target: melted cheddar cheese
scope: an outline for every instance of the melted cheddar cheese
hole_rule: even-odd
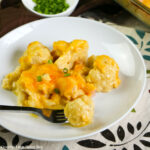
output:
[[[62,41],[54,42],[53,46],[53,50],[52,53],[55,59],[56,59],[55,64],[57,64],[57,66],[61,69],[65,68],[70,69],[72,68],[75,62],[81,62],[85,63],[87,59],[88,53],[88,45],[87,41],[83,40],[73,40],[73,41],[69,43],[64,41]]]
[[[120,83],[120,80],[118,75],[119,71],[119,68],[117,64],[113,59],[108,56],[104,55],[98,56],[91,56],[87,61],[88,49],[88,42],[84,40],[73,40],[72,42],[60,41],[54,42],[53,46],[53,50],[51,51],[41,43],[37,41],[30,43],[27,48],[23,55],[19,60],[20,66],[17,67],[14,72],[10,73],[3,78],[2,87],[5,89],[13,91],[17,95],[18,99],[18,104],[23,106],[34,107],[44,109],[64,109],[65,115],[72,126],[77,127],[82,127],[87,125],[91,123],[93,118],[94,110],[94,106],[93,102],[91,98],[95,91],[106,92],[118,87]],[[42,112],[47,116],[48,116],[52,113],[46,111]]]
[[[119,71],[119,67],[118,65],[113,58],[109,58],[111,57],[104,55],[100,55],[102,56],[91,56],[91,58],[89,58],[89,63],[92,67],[89,73],[87,77],[86,76],[87,82],[92,83],[95,85],[96,89],[96,91],[101,92],[107,92],[113,89],[113,88],[117,88],[120,84]]]

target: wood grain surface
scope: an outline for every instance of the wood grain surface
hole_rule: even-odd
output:
[[[13,29],[19,26],[32,21],[43,18],[41,17],[36,15],[30,12],[22,5],[21,0],[2,0],[1,4],[0,13],[0,37],[2,36]],[[80,0],[80,1],[76,9],[72,15],[72,16],[76,16],[79,15],[84,12],[100,5],[112,2],[114,0]]]
[[[72,16],[76,16],[79,15],[84,12],[88,10],[98,6],[101,5],[113,3],[113,0],[80,0],[79,4],[77,8],[73,13]]]

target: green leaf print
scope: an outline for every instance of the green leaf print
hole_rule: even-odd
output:
[[[149,42],[148,40],[147,45],[150,45],[150,41]]]
[[[127,36],[134,44],[138,45],[138,42],[131,36],[127,35]]]
[[[149,74],[150,74],[150,70],[147,70],[146,73]]]
[[[69,150],[69,149],[65,144],[64,147],[63,146],[62,150]]]
[[[143,47],[144,43],[142,40],[141,42],[140,51]]]
[[[145,35],[145,32],[144,31],[136,30],[136,32],[141,39],[143,39]]]
[[[146,60],[150,61],[150,56],[147,55],[143,55],[143,58]]]
[[[150,52],[150,48],[146,48],[145,51]]]
[[[133,108],[131,112],[136,112],[135,108]]]

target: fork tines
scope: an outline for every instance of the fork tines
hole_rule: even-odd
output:
[[[67,119],[64,114],[64,110],[53,110],[52,114],[51,115],[52,118],[54,123],[63,123],[67,121]]]

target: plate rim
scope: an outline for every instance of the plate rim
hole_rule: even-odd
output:
[[[15,134],[20,135],[20,136],[35,140],[41,141],[58,142],[68,141],[75,140],[88,137],[96,134],[97,133],[101,132],[107,129],[108,129],[116,124],[128,115],[131,111],[139,102],[144,92],[146,85],[147,81],[146,74],[146,66],[143,58],[142,55],[138,49],[132,41],[127,38],[123,33],[111,26],[98,21],[86,18],[76,17],[72,17],[68,16],[70,17],[65,17],[47,18],[41,19],[27,23],[16,28],[10,31],[4,35],[0,38],[0,42],[1,42],[6,39],[8,35],[9,37],[9,34],[12,34],[18,30],[22,28],[26,28],[26,26],[31,25],[32,27],[32,24],[36,24],[36,23],[48,20],[66,19],[80,20],[82,21],[93,22],[95,24],[101,24],[101,25],[106,27],[116,32],[121,36],[128,41],[128,43],[134,47],[134,49],[138,55],[140,59],[143,66],[144,72],[144,79],[141,87],[142,87],[137,98],[132,106],[128,111],[119,118],[110,124],[105,127],[101,129],[97,129],[96,131],[86,134],[79,136],[70,137],[64,138],[51,138],[53,139],[47,138],[41,138],[30,136],[22,135],[22,134],[15,131],[13,131],[6,127],[2,125],[1,121],[0,124],[3,128],[4,128]]]

